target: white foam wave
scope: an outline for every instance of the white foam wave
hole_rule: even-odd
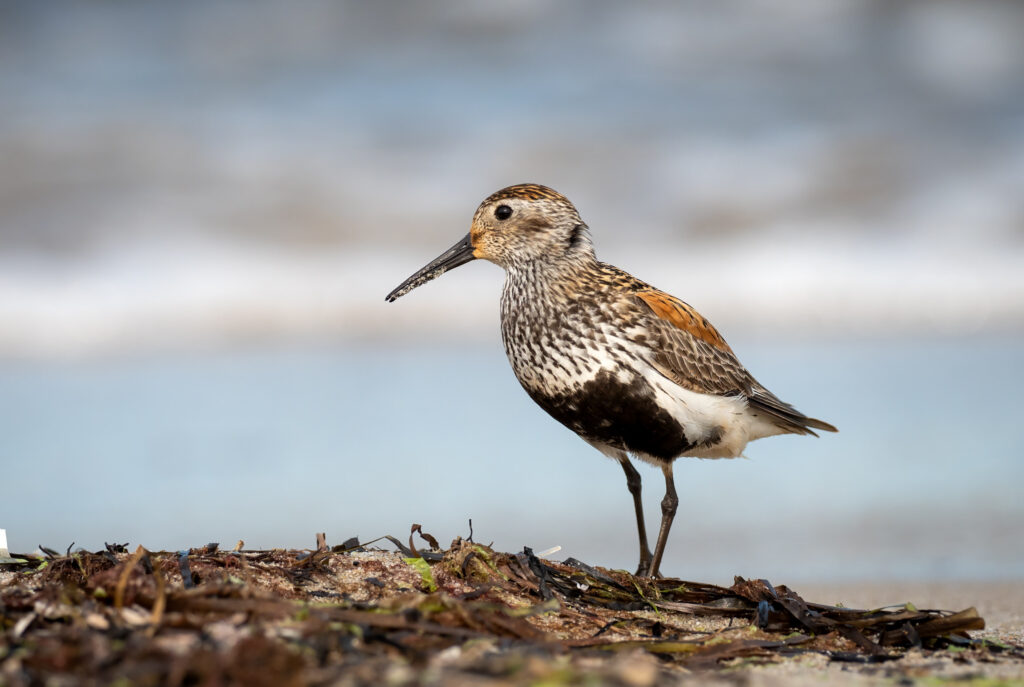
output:
[[[283,250],[278,247],[198,242],[139,243],[84,257],[59,259],[6,255],[0,258],[0,355],[46,357],[236,345],[251,342],[403,342],[422,337],[488,340],[495,336],[501,272],[492,265],[472,264],[388,305],[383,295],[432,256],[413,251],[387,255],[382,249]],[[888,336],[894,334],[963,334],[1024,329],[1024,252],[921,252],[919,248],[892,246],[887,250],[838,240],[796,247],[776,243],[691,247],[645,245],[642,253],[613,250],[600,256],[691,302],[728,333],[753,330],[772,335]]]

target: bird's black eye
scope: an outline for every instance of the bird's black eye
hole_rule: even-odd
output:
[[[498,220],[502,221],[508,219],[513,213],[512,208],[506,205],[500,205],[494,210],[494,215]]]

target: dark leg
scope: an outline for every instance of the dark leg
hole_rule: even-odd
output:
[[[624,456],[620,461],[626,476],[627,486],[633,498],[635,509],[639,539],[640,555],[639,565],[636,575],[647,575],[651,561],[651,554],[649,550],[641,497],[641,476],[629,460],[628,456]]]
[[[650,566],[648,576],[653,577],[661,577],[659,567],[662,560],[669,533],[678,505],[678,498],[675,490],[672,465],[669,463],[662,467],[666,482],[666,494],[661,504],[662,510],[662,519],[654,554]]]

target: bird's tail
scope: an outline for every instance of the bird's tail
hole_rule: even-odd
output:
[[[834,426],[828,423],[818,419],[807,417],[805,417],[804,424],[808,427],[824,431],[833,432],[838,432],[838,429]]]
[[[805,415],[789,404],[782,401],[765,389],[754,391],[748,398],[748,404],[771,416],[778,426],[791,433],[818,435],[812,430],[816,429],[822,431],[839,432],[836,427],[826,422]]]

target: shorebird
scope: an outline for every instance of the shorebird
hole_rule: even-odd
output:
[[[748,441],[779,434],[818,435],[812,430],[837,431],[831,424],[806,416],[771,393],[746,370],[718,331],[690,305],[596,258],[589,230],[572,203],[560,193],[539,184],[522,184],[501,189],[484,200],[475,212],[468,235],[395,288],[386,298],[389,303],[446,272],[475,259],[485,259],[504,268],[506,275],[500,306],[502,339],[513,371],[526,392],[543,409],[605,455],[621,463],[634,504],[640,548],[637,576],[660,576],[659,569],[678,504],[672,465],[678,457],[733,458],[741,455]],[[629,456],[661,467],[666,483],[661,522],[653,554],[649,549],[641,498],[641,478]]]

